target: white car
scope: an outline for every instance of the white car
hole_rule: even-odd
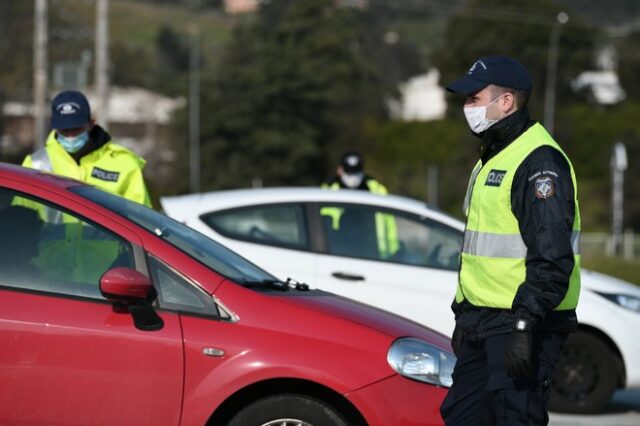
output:
[[[450,306],[455,293],[464,223],[419,201],[397,196],[377,196],[364,191],[343,190],[336,191],[313,188],[273,188],[225,191],[161,198],[165,213],[240,253],[283,280],[290,278],[324,290],[355,299],[411,319],[450,336],[455,326]],[[640,341],[636,334],[640,328],[640,288],[612,277],[589,271],[583,271],[581,296],[577,311],[580,324],[579,331],[571,335],[557,366],[552,392],[551,410],[582,413],[601,411],[616,388],[640,388]],[[382,244],[377,235],[385,232],[395,233],[393,255],[379,248]]]

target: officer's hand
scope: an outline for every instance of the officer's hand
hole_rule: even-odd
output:
[[[523,378],[532,374],[532,341],[533,333],[531,329],[521,330],[514,328],[507,339],[506,350],[506,358],[507,368],[510,376],[515,379]]]
[[[459,351],[463,341],[463,333],[461,328],[457,326],[456,326],[453,333],[451,341],[452,348],[455,355],[458,356]]]

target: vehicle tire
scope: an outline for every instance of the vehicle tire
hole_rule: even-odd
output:
[[[600,412],[610,400],[617,386],[619,365],[620,361],[615,353],[603,340],[592,334],[583,331],[579,331],[570,335],[557,363],[552,385],[549,409],[556,412],[583,414]]]
[[[327,425],[338,426],[348,426],[348,424],[337,411],[321,401],[305,396],[293,394],[283,394],[263,398],[245,407],[229,421],[228,426],[323,426]]]

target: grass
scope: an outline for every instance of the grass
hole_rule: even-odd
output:
[[[154,46],[159,29],[163,26],[170,26],[179,33],[188,34],[193,24],[198,24],[201,34],[202,52],[217,51],[229,38],[234,20],[220,12],[212,11],[195,13],[188,8],[181,4],[156,4],[141,2],[132,2],[124,0],[113,0],[110,7],[110,22],[111,36],[114,41],[121,41],[127,44],[146,49]]]
[[[629,261],[617,257],[593,256],[582,257],[582,265],[584,268],[599,272],[616,277],[637,285],[640,285],[640,258],[636,258],[635,260]]]

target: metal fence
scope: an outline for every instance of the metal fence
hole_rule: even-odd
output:
[[[622,256],[626,260],[633,260],[640,256],[640,236],[636,235],[632,230],[627,230],[623,235],[621,249],[617,251],[611,234],[603,232],[581,233],[581,240],[580,242],[581,254],[589,256],[590,255]]]

